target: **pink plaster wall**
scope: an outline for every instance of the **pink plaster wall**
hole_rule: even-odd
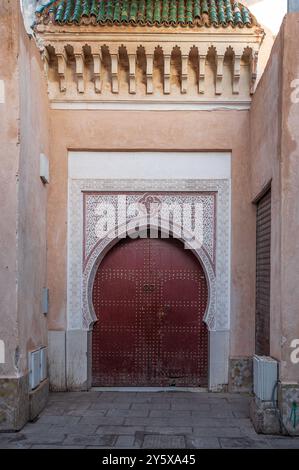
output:
[[[271,255],[272,259],[271,274],[271,355],[281,361],[280,376],[282,381],[299,382],[299,366],[290,362],[290,344],[292,340],[299,337],[299,233],[299,103],[292,103],[292,93],[291,82],[299,77],[299,53],[298,48],[299,14],[289,14],[285,19],[272,51],[267,67],[254,95],[250,116],[251,134],[251,198],[254,199],[268,182],[272,179],[272,240]]]
[[[5,83],[5,104],[0,104],[0,144],[1,152],[0,183],[2,191],[0,227],[0,254],[1,258],[0,269],[0,339],[5,339],[6,351],[6,365],[0,365],[0,377],[11,377],[25,373],[27,369],[27,351],[47,342],[47,330],[46,321],[41,312],[41,294],[46,282],[46,203],[47,193],[39,177],[39,152],[49,153],[48,130],[48,106],[42,66],[38,51],[33,39],[30,40],[25,32],[17,0],[0,3],[0,77]]]
[[[290,381],[299,383],[299,364],[293,364],[290,360],[290,343],[295,338],[299,339],[299,216],[299,88],[297,82],[297,90],[296,101],[293,93],[292,82],[299,79],[299,50],[298,46],[299,28],[299,13],[288,15],[284,24],[284,36],[283,41],[284,45],[282,95],[282,129],[283,127],[281,146],[281,273],[281,301],[282,335],[283,339],[282,354],[281,375],[282,381]]]
[[[89,111],[51,110],[51,176],[52,182],[49,189],[48,212],[48,282],[51,294],[51,300],[49,320],[49,329],[60,330],[66,327],[66,280],[67,267],[66,263],[67,245],[67,160],[68,150],[103,150],[107,149],[122,150],[170,150],[174,151],[185,150],[232,150],[232,259],[231,356],[244,356],[253,354],[254,336],[253,324],[254,312],[254,247],[252,241],[254,237],[254,211],[250,198],[249,157],[249,111],[181,111],[177,112],[165,111]]]
[[[0,269],[0,339],[5,340],[6,352],[6,365],[0,365],[0,375],[9,375],[15,373],[14,364],[14,356],[18,338],[17,319],[17,299],[16,292],[17,270],[16,236],[17,226],[16,216],[17,208],[17,181],[16,176],[18,169],[19,139],[18,134],[19,103],[18,96],[18,67],[17,63],[18,43],[15,33],[15,16],[12,12],[11,4],[7,2],[0,2],[0,80],[4,80],[5,92],[5,103],[0,105],[0,149],[1,159],[0,172],[1,202],[0,233],[0,254],[1,258]]]
[[[280,345],[277,341],[281,326],[280,321],[280,271],[281,267],[280,258],[280,159],[281,133],[281,92],[282,70],[282,33],[281,31],[276,40],[268,63],[263,76],[260,81],[253,99],[250,116],[251,136],[251,197],[252,201],[258,196],[266,185],[271,181],[272,193],[272,218],[271,251],[272,264],[271,269],[271,348],[271,354],[280,360]]]
[[[47,213],[47,186],[43,184],[40,178],[40,152],[49,156],[49,106],[43,66],[35,41],[27,36],[21,19],[19,68],[21,72],[20,79],[20,153],[19,176],[18,257],[18,268],[19,272],[18,289],[18,317],[20,334],[20,345],[22,351],[28,351],[47,344],[47,319],[42,313],[42,291],[46,284]],[[26,367],[28,357],[22,357],[22,367]]]
[[[41,312],[41,292],[46,283],[50,288],[50,300],[49,329],[62,330],[66,328],[67,237],[67,150],[195,150],[232,150],[232,156],[231,357],[250,356],[254,353],[255,281],[255,209],[252,201],[268,182],[272,179],[272,235],[271,354],[281,360],[281,380],[299,382],[299,366],[290,363],[290,341],[299,337],[299,193],[299,111],[299,103],[292,102],[291,82],[299,77],[299,14],[288,15],[275,42],[269,62],[253,99],[251,111],[145,111],[85,111],[49,110],[42,64],[34,41],[26,35],[16,0],[0,2],[0,79],[5,81],[5,103],[0,105],[0,144],[1,152],[0,183],[2,191],[0,229],[0,338],[6,341],[6,365],[0,365],[0,378],[25,373],[27,366],[27,351],[47,342],[47,323]],[[39,152],[50,155],[51,185],[47,190],[39,179]],[[16,349],[19,348],[20,358],[16,364]]]

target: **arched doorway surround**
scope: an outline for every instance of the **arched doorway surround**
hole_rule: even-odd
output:
[[[130,236],[132,230],[128,229],[127,224],[117,229],[118,237],[114,237],[108,235],[95,246],[87,263],[84,271],[83,286],[83,315],[84,323],[89,330],[98,319],[94,310],[92,298],[92,291],[96,274],[101,262],[112,247],[121,239],[125,238],[126,235]],[[191,250],[202,266],[206,277],[208,288],[208,302],[204,321],[207,325],[209,330],[213,329],[215,322],[216,280],[214,270],[209,258],[205,250],[202,246],[198,248],[193,249],[190,244],[188,234],[185,238],[181,238],[181,228],[174,224],[172,228],[172,236],[182,242],[186,248]],[[163,233],[168,233],[169,226],[167,221],[161,219],[159,225],[151,225],[150,228]],[[148,227],[148,220],[145,218],[137,220],[140,233],[147,231]]]
[[[69,389],[85,389],[91,387],[91,333],[95,319],[91,299],[91,289],[95,273],[104,256],[119,239],[101,240],[97,245],[87,232],[86,213],[91,210],[84,201],[91,195],[101,194],[105,199],[110,194],[128,193],[135,190],[144,195],[147,192],[166,194],[171,191],[179,201],[185,198],[184,194],[191,194],[196,199],[214,194],[216,203],[213,213],[205,228],[213,240],[215,257],[212,263],[208,250],[198,250],[193,253],[202,264],[208,283],[209,301],[205,319],[209,330],[209,390],[221,390],[228,381],[230,310],[230,181],[228,171],[222,179],[190,180],[181,179],[171,180],[114,180],[88,179],[72,176],[69,181],[68,232],[68,279],[66,349],[66,379]],[[90,250],[87,258],[84,254],[87,245]],[[86,165],[86,157],[84,153],[84,164]]]
[[[208,386],[208,329],[204,321],[208,300],[208,288],[205,274],[201,264],[189,249],[184,249],[184,245],[174,237],[165,238],[161,235],[151,239],[149,228],[146,235],[135,239],[128,237],[113,246],[103,259],[97,270],[93,284],[92,305],[98,320],[94,326],[92,336],[92,386]]]

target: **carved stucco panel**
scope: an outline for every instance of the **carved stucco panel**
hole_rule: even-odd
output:
[[[209,305],[205,320],[210,330],[229,330],[230,285],[230,182],[226,180],[86,180],[69,180],[68,244],[68,329],[90,329],[95,319],[91,299],[93,279],[101,260],[109,249],[117,240],[112,241],[108,236],[99,242],[94,235],[92,228],[94,221],[94,205],[98,203],[100,199],[110,201],[112,196],[107,193],[113,191],[123,194],[130,192],[159,193],[158,197],[165,201],[172,202],[176,201],[180,204],[187,201],[202,201],[204,209],[204,246],[194,252],[202,264],[207,276],[209,287]],[[129,194],[130,201],[140,199],[141,195]],[[86,192],[101,192],[102,194],[91,194],[86,199]],[[160,194],[173,191],[177,194]],[[216,200],[210,195],[216,192]],[[85,195],[85,214],[83,209],[84,205],[84,193]],[[214,211],[216,203],[216,218]],[[200,193],[194,195],[189,192]],[[84,261],[84,252],[86,257]]]

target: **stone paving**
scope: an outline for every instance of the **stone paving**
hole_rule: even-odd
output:
[[[128,448],[176,449],[233,448],[237,449],[248,448],[292,448],[299,449],[299,438],[257,435],[249,419],[249,395],[178,392],[92,392],[51,393],[47,406],[35,423],[28,423],[19,433],[0,433],[0,448],[28,449],[55,448]]]

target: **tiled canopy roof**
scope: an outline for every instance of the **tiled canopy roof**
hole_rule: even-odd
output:
[[[234,0],[50,0],[45,4],[39,6],[36,11],[37,22],[63,24],[78,24],[121,25],[168,26],[202,26],[225,27],[230,25],[234,27],[251,27],[258,24],[254,17],[246,7]]]

